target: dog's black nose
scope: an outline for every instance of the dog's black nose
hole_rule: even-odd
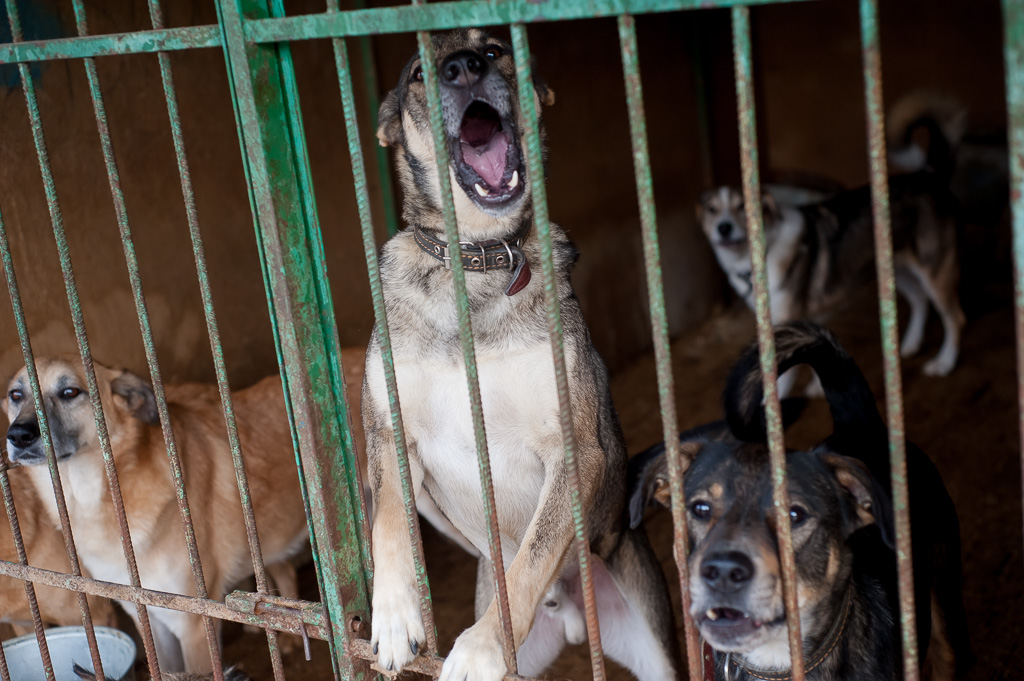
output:
[[[463,50],[448,56],[442,64],[440,71],[441,79],[448,85],[453,87],[468,88],[486,75],[487,71],[487,61],[475,52],[468,50]]]
[[[722,222],[717,225],[717,230],[722,238],[728,238],[733,227],[732,223],[728,222]]]
[[[7,434],[7,438],[15,447],[24,448],[30,446],[39,438],[40,432],[36,420],[12,424],[9,429]]]
[[[741,589],[752,579],[754,572],[753,563],[747,555],[736,551],[728,551],[710,554],[703,559],[700,569],[701,576],[709,588],[722,593],[731,593]]]

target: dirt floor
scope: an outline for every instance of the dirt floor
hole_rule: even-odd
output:
[[[922,364],[941,342],[939,325],[933,318],[922,355],[905,362],[903,374],[907,434],[935,460],[959,509],[963,539],[966,605],[976,662],[968,678],[980,680],[1021,678],[1014,663],[1022,651],[1024,624],[1020,606],[1024,571],[1022,537],[1021,478],[1012,308],[1008,284],[1004,281],[982,286],[971,299],[984,302],[966,305],[969,319],[964,335],[960,366],[947,378],[932,378],[921,375]],[[719,397],[727,371],[742,348],[754,335],[753,317],[744,309],[734,307],[672,343],[680,428],[694,426],[720,417]],[[449,650],[456,636],[472,622],[475,561],[424,525],[424,541],[442,652]],[[647,355],[613,376],[612,389],[631,453],[662,439],[653,358]],[[882,394],[881,358],[878,341],[877,304],[869,289],[833,319],[831,326],[865,372],[877,396]],[[261,637],[232,626],[225,633],[225,659],[239,662],[258,679],[271,678]],[[674,605],[679,612],[679,582],[671,554],[671,524],[667,513],[654,511],[648,517],[647,528],[671,586]],[[829,432],[830,420],[824,403],[816,400],[786,436],[790,446],[805,446]],[[328,655],[324,644],[314,644],[312,663],[306,663],[299,652],[286,657],[289,678],[330,678]],[[568,648],[546,678],[591,678],[586,646]],[[611,662],[607,662],[609,679],[629,679],[630,675]],[[308,568],[305,598],[318,597]]]

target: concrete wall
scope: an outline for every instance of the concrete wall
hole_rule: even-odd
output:
[[[615,368],[650,345],[627,117],[614,20],[531,26],[530,36],[541,74],[557,94],[557,104],[545,113],[550,139],[549,194],[552,218],[568,230],[582,252],[574,281],[599,349]],[[739,178],[729,12],[716,10],[640,17],[638,27],[671,328],[674,334],[704,319],[728,298],[710,252],[694,224],[692,206],[707,181],[699,144],[692,50],[699,49],[706,65],[713,156],[707,162],[719,182]],[[830,176],[851,186],[867,181],[857,8],[855,0],[832,0],[757,8],[753,11],[758,87],[759,124],[764,172],[799,170]],[[159,352],[167,380],[212,380],[213,371],[155,56],[100,58],[99,69]],[[222,53],[205,49],[172,57],[216,306],[232,383],[240,387],[277,368]],[[97,360],[144,370],[144,357],[82,65],[53,61],[37,68],[40,107],[90,337]],[[886,99],[923,85],[948,91],[971,103],[973,122],[997,128],[1003,124],[1000,16],[997,0],[881,0]],[[372,320],[332,53],[327,40],[295,45],[303,109],[341,341],[347,345],[365,344]],[[37,354],[76,350],[22,94],[6,69],[0,91],[0,200]],[[92,32],[139,30],[149,25],[143,2],[112,0],[89,8]],[[374,47],[383,86],[391,85],[414,47],[412,35],[375,37]],[[69,5],[42,0],[30,6],[38,38],[74,31]],[[0,298],[0,373],[5,379],[22,363],[6,291]],[[212,2],[166,3],[169,25],[214,23]],[[360,111],[366,157],[372,161],[373,127]],[[317,2],[289,3],[289,12],[320,11]],[[376,179],[370,172],[377,218],[381,215]]]

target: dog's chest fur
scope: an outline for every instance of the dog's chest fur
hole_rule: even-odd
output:
[[[487,538],[473,425],[451,276],[435,261],[422,259],[400,240],[387,249],[400,249],[402,258],[383,258],[390,265],[383,276],[395,359],[397,380],[406,434],[424,469],[424,487],[452,523],[481,551],[487,553]],[[518,295],[509,297],[502,292],[511,276],[503,271],[487,274],[467,273],[478,374],[505,559],[510,562],[534,514],[545,478],[545,452],[561,452],[561,441],[553,363],[538,276]],[[388,400],[378,346],[374,342],[368,364],[367,384],[374,403],[386,407]],[[567,361],[572,367],[574,352],[567,346]],[[564,275],[560,283],[568,287]]]

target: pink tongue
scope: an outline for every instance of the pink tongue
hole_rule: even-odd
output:
[[[508,142],[503,132],[495,135],[485,146],[475,148],[465,141],[461,143],[464,162],[475,170],[490,187],[495,189],[500,187],[502,178],[504,174],[508,147]]]

